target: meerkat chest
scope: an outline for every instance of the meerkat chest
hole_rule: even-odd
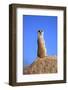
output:
[[[42,35],[39,35],[38,38],[38,40],[40,44],[44,44],[45,40],[44,42],[44,39]]]

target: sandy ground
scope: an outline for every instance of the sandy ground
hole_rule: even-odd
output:
[[[56,56],[47,56],[43,58],[39,58],[39,57],[29,66],[25,68],[24,67],[23,74],[37,74],[50,73],[57,73],[57,60]]]

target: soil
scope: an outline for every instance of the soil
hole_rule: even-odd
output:
[[[24,68],[23,73],[24,74],[38,74],[51,73],[57,73],[57,57],[55,56],[44,56],[46,57],[42,58],[37,57],[37,58],[31,65]]]

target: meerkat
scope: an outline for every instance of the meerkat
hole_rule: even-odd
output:
[[[38,41],[37,39],[38,47],[37,56],[41,58],[45,57],[47,55],[46,51],[47,52],[46,50],[44,38],[44,32],[40,30],[38,32]]]

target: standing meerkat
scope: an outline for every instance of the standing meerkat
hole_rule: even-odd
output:
[[[46,55],[46,50],[44,38],[44,32],[40,30],[38,32],[38,42],[37,40],[38,44],[38,47],[37,56],[41,58],[45,57],[47,54]]]

